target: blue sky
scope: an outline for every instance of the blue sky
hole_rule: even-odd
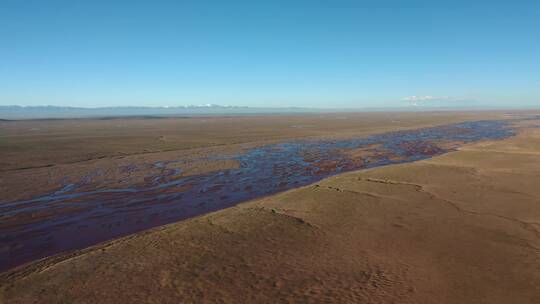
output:
[[[540,1],[416,1],[412,0],[324,1],[44,1],[0,0],[0,105],[62,105],[91,107],[104,106],[166,106],[210,103],[242,106],[373,107],[423,105],[540,106]]]

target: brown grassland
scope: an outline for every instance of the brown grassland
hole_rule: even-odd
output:
[[[518,136],[500,141],[475,143],[439,157],[417,162],[357,171],[332,177],[312,185],[241,204],[237,206],[97,245],[90,248],[49,258],[0,274],[0,303],[354,303],[540,303],[540,125],[537,120],[517,124]],[[17,187],[9,178],[58,167],[67,172],[70,166],[82,162],[97,166],[106,161],[122,161],[117,157],[162,157],[188,149],[239,149],[234,144],[248,145],[301,137],[346,137],[467,120],[503,118],[502,112],[482,113],[419,113],[333,114],[324,116],[160,119],[152,120],[84,120],[7,122],[2,128],[0,147],[2,158],[0,181],[6,192],[5,197],[19,197],[27,185]]]
[[[98,187],[106,178],[109,187],[121,187],[143,182],[143,174],[126,175],[119,171],[118,167],[175,159],[184,159],[188,161],[184,170],[188,175],[236,166],[233,162],[195,163],[189,160],[205,155],[234,153],[240,150],[264,144],[299,138],[343,138],[363,136],[391,131],[410,129],[470,120],[508,118],[503,112],[472,112],[400,113],[341,113],[286,116],[282,115],[221,117],[141,118],[37,120],[0,121],[0,202],[26,199],[58,189],[60,182],[69,183],[82,179],[87,173],[99,169],[105,171],[104,175],[90,182],[89,187]]]

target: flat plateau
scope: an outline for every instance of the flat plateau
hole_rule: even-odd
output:
[[[86,249],[41,260],[0,274],[0,303],[192,303],[209,302],[238,303],[318,303],[325,302],[348,303],[540,303],[540,151],[540,125],[537,120],[519,123],[517,136],[500,141],[482,142],[466,146],[457,151],[427,160],[341,174],[308,186],[241,204],[237,206],[97,245]]]

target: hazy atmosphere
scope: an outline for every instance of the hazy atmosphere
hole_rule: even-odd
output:
[[[113,1],[0,0],[0,304],[70,303],[99,304],[179,303],[500,304],[540,304],[540,1],[424,1],[406,0],[306,1]]]
[[[211,104],[258,107],[291,107],[340,108],[437,106],[448,107],[534,107],[540,102],[540,1],[222,1],[26,1],[4,0],[0,4],[0,105],[44,105],[86,107],[121,106],[175,106]]]

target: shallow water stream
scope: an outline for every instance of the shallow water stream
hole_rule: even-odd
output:
[[[302,140],[261,146],[233,156],[212,157],[212,159],[234,159],[240,164],[239,168],[216,171],[199,175],[182,177],[180,169],[167,169],[167,166],[183,160],[158,162],[150,165],[163,169],[161,174],[147,178],[148,184],[125,188],[108,188],[99,190],[85,191],[79,189],[87,183],[84,179],[76,183],[61,185],[56,191],[24,201],[0,202],[0,271],[34,260],[68,250],[79,249],[104,241],[153,227],[233,206],[241,202],[309,184],[342,172],[425,159],[453,150],[463,144],[483,140],[503,139],[515,134],[506,121],[475,121],[415,130],[386,133],[358,139],[313,141]],[[126,170],[135,170],[126,166]]]

